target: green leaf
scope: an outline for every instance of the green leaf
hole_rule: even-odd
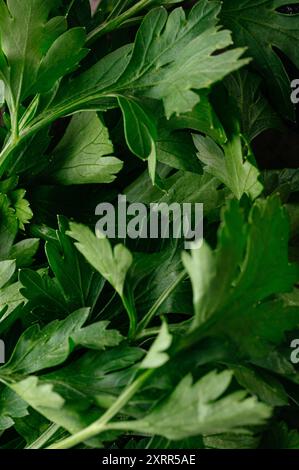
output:
[[[5,85],[3,81],[1,79],[0,82],[0,106],[2,107],[5,101]]]
[[[183,252],[183,262],[191,279],[193,290],[193,301],[195,313],[194,323],[197,325],[203,323],[225,303],[232,284],[232,280],[238,276],[239,272],[239,266],[242,261],[246,244],[246,230],[244,222],[244,217],[236,201],[232,201],[229,205],[227,210],[223,210],[222,217],[223,222],[218,234],[218,246],[215,253],[204,240],[202,247],[197,249],[193,249],[190,254]]]
[[[289,262],[288,255],[289,222],[287,213],[284,207],[282,207],[278,197],[274,196],[264,200],[257,200],[251,210],[248,221],[249,225],[249,234],[247,242],[247,251],[238,281],[235,299],[243,294],[252,301],[258,301],[275,293],[281,293],[290,291],[298,279],[298,266]]]
[[[218,247],[214,253],[206,244],[198,250],[193,250],[192,255],[184,254],[183,261],[192,279],[195,315],[191,329],[196,330],[184,339],[182,343],[187,344],[200,341],[203,337],[212,336],[220,337],[221,341],[229,339],[236,349],[235,354],[240,358],[245,358],[262,367],[283,375],[292,374],[292,367],[287,356],[286,358],[279,349],[286,340],[286,332],[298,327],[299,321],[299,309],[279,299],[281,293],[291,291],[298,278],[298,266],[288,263],[288,223],[285,212],[276,196],[264,200],[259,200],[253,205],[246,223],[242,222],[242,212],[238,210],[235,201],[224,215],[224,222],[218,236]],[[236,223],[239,217],[239,229]]]
[[[132,264],[133,260],[131,252],[122,244],[117,244],[113,249],[109,241],[99,230],[96,237],[87,226],[71,223],[68,235],[76,241],[75,245],[78,250],[95,269],[109,282],[119,295],[129,318],[129,338],[135,334],[137,323],[137,315],[132,297],[129,290],[125,289],[125,282],[128,271]]]
[[[15,215],[15,210],[11,207],[10,202],[6,194],[0,194],[0,260],[6,260],[9,256],[12,247],[18,230],[18,221]]]
[[[286,332],[291,331],[298,327],[299,323],[299,307],[287,307],[282,301],[277,300],[265,302],[259,305],[243,306],[241,299],[238,309],[238,304],[232,305],[227,311],[225,318],[225,322],[218,319],[217,323],[213,327],[213,334],[228,337],[237,345],[239,355],[245,357],[250,357],[254,363],[259,364],[263,362],[262,366],[276,372],[280,373],[273,364],[271,366],[271,354],[279,353],[278,346],[283,344],[286,339]],[[245,298],[244,303],[247,303]]]
[[[126,385],[131,382],[137,371],[137,363],[144,355],[144,351],[136,347],[129,347],[125,345],[121,345],[104,351],[88,351],[80,357],[69,364],[61,368],[42,376],[43,380],[56,383],[60,393],[65,396],[69,397],[95,397],[107,393],[117,396]]]
[[[55,168],[51,175],[51,179],[59,184],[68,185],[98,183],[111,183],[115,178],[117,173],[121,170],[123,163],[117,158],[110,156],[113,152],[113,146],[109,138],[108,130],[95,112],[77,113],[72,119],[63,138],[53,152],[52,159]]]
[[[18,189],[11,192],[10,191],[9,196],[12,203],[15,211],[15,215],[18,220],[20,229],[23,230],[25,229],[25,224],[29,223],[33,216],[33,214],[29,202],[25,198],[26,191],[22,189]]]
[[[105,56],[89,69],[78,76],[62,85],[52,103],[50,109],[52,116],[51,120],[59,116],[67,114],[72,111],[83,110],[85,109],[90,110],[92,108],[100,109],[102,103],[107,104],[107,99],[103,98],[103,90],[114,86],[118,79],[124,71],[128,63],[132,49],[132,45],[128,44]],[[46,110],[39,118],[47,119],[50,110]],[[109,97],[108,104],[111,104],[111,97]]]
[[[27,410],[28,406],[27,403],[22,400],[15,392],[7,387],[0,385],[1,394],[0,395],[0,432],[11,427],[14,425],[14,418],[21,418],[29,414]]]
[[[245,135],[247,140],[250,142],[267,129],[281,129],[283,125],[281,120],[276,112],[272,108],[266,99],[262,94],[260,89],[262,80],[258,75],[254,74],[247,70],[242,69],[231,75],[224,81],[231,97],[235,100],[235,103],[239,110],[239,118],[241,125],[241,132]]]
[[[6,330],[8,326],[10,326],[11,322],[13,323],[20,314],[20,309],[22,305],[27,301],[23,296],[20,291],[22,286],[20,282],[16,282],[11,284],[0,290],[0,304],[1,308],[0,315],[0,333]]]
[[[124,285],[127,272],[131,265],[133,260],[132,256],[128,249],[123,245],[119,244],[112,249],[110,241],[99,232],[97,238],[88,227],[79,224],[71,223],[68,235],[76,241],[75,245],[79,251],[87,260],[114,288],[121,297],[123,296]]]
[[[258,435],[246,434],[241,434],[239,435],[226,433],[228,434],[223,434],[212,436],[207,436],[203,438],[204,444],[206,448],[219,449],[254,449],[258,448],[259,443],[260,439]]]
[[[22,269],[19,275],[19,279],[22,287],[21,292],[24,297],[29,300],[30,308],[34,308],[35,306],[44,308],[46,311],[58,314],[60,316],[69,313],[69,307],[63,292],[56,279],[51,278],[45,273],[39,273],[29,269]]]
[[[11,260],[6,260],[8,261],[4,261],[0,262],[0,289],[2,289],[9,281],[12,277],[15,272],[16,268],[16,264],[15,261]]]
[[[252,368],[247,367],[239,365],[234,367],[234,375],[236,379],[240,385],[248,390],[248,392],[257,395],[259,399],[271,406],[282,406],[288,404],[288,396],[282,385],[278,380],[263,372],[256,371]]]
[[[87,54],[88,50],[83,48],[82,47],[85,41],[85,29],[77,27],[67,31],[64,34],[57,38],[42,60],[39,67],[37,81],[34,86],[34,91],[40,93],[45,93],[49,91],[58,79],[69,73],[75,69],[81,60]]]
[[[28,238],[17,243],[13,246],[10,252],[10,258],[15,259],[18,268],[30,266],[33,262],[34,257],[39,249],[39,244],[40,240],[36,238]]]
[[[64,217],[58,217],[58,222],[59,230],[56,231],[56,239],[47,241],[45,249],[49,265],[55,276],[53,281],[59,287],[63,294],[68,310],[74,311],[79,308],[88,306],[93,309],[102,290],[105,281],[99,273],[95,272],[91,266],[86,261],[83,256],[79,253],[71,239],[65,234],[69,227],[69,223]],[[40,304],[41,299],[37,299]],[[47,303],[47,297],[44,302]]]
[[[44,433],[48,432],[52,429],[52,425],[49,425],[49,421],[40,414],[31,408],[28,415],[21,419],[16,419],[15,428],[18,433],[26,442],[26,449],[32,448],[31,445],[35,445],[36,441],[40,442],[39,440],[40,436]]]
[[[83,29],[78,28],[66,32],[67,25],[65,17],[49,18],[50,13],[58,3],[56,0],[28,0],[25,10],[23,3],[18,0],[8,0],[7,4],[1,0],[0,7],[0,22],[1,44],[5,60],[1,63],[0,70],[3,80],[6,84],[6,94],[9,98],[8,102],[13,112],[17,112],[19,104],[30,95],[41,92],[49,91],[58,79],[74,68],[86,54],[87,50],[82,48],[85,41],[85,34]],[[15,47],[16,42],[20,47]]]
[[[174,116],[170,119],[169,124],[170,128],[177,129],[183,129],[188,128],[203,133],[207,135],[220,144],[226,143],[227,137],[225,131],[208,97],[208,94],[201,90],[200,95],[200,102],[194,107],[192,111],[178,116]],[[229,74],[228,81],[230,76]]]
[[[205,171],[209,173],[225,184],[233,193],[236,198],[240,200],[244,193],[253,198],[259,196],[263,189],[262,185],[259,181],[259,172],[255,166],[251,162],[249,157],[244,156],[241,137],[239,134],[235,134],[227,143],[222,145],[222,150],[209,136],[205,137],[198,135],[194,135],[194,143],[197,148],[200,161],[204,164]]]
[[[169,356],[166,351],[170,348],[172,341],[172,337],[169,333],[167,323],[163,321],[160,331],[158,335],[140,366],[141,368],[145,369],[158,368],[165,364],[169,360]]]
[[[191,375],[186,376],[175,389],[170,396],[157,405],[147,416],[137,421],[122,423],[122,427],[141,432],[160,435],[172,440],[179,440],[190,436],[203,435],[213,435],[228,432],[234,432],[238,433],[245,432],[247,426],[264,424],[265,420],[271,416],[271,408],[264,404],[257,401],[255,397],[247,397],[244,391],[237,391],[221,398],[231,382],[232,374],[229,370],[218,373],[214,371],[206,375],[193,385]]]
[[[275,50],[274,47],[278,49],[284,54],[293,62],[295,66],[299,67],[299,57],[297,49],[294,45],[298,42],[299,34],[299,19],[298,15],[287,15],[276,10],[280,7],[292,3],[287,0],[258,0],[254,2],[246,0],[226,0],[223,4],[223,8],[221,14],[221,20],[226,27],[230,29],[233,33],[234,44],[247,47],[249,56],[253,57],[256,66],[263,77],[269,94],[275,101],[277,109],[286,117],[290,119],[295,119],[294,110],[290,98],[290,81],[282,61],[280,57]]]
[[[17,393],[20,397],[32,407],[39,412],[46,415],[48,409],[49,410],[54,409],[54,410],[61,409],[64,403],[63,398],[55,392],[53,390],[53,386],[50,384],[46,384],[40,383],[38,377],[32,376],[19,382],[9,385],[11,389]]]
[[[186,202],[193,203],[203,203],[203,210],[206,215],[218,208],[223,204],[224,200],[225,192],[219,189],[221,182],[207,173],[199,174],[184,171],[179,171],[163,180],[164,185],[166,189],[166,193],[156,188],[149,187],[149,179],[147,174],[143,174],[132,183],[126,190],[126,196],[130,202],[142,202],[145,204],[156,202],[165,202],[168,204],[175,202],[182,203]]]
[[[142,159],[147,159],[151,153],[157,137],[157,131],[155,123],[144,110],[138,102],[128,98],[123,97],[119,97],[118,101],[123,114],[125,133],[126,139],[128,146],[133,153]]]
[[[230,33],[226,31],[219,31],[217,16],[221,7],[221,3],[204,0],[194,6],[187,19],[182,8],[175,9],[169,15],[163,7],[151,10],[146,16],[137,34],[133,50],[131,45],[125,46],[107,56],[70,83],[62,87],[51,107],[51,115],[56,116],[83,109],[89,105],[104,102],[107,97],[139,95],[163,100],[167,116],[191,111],[201,98],[192,90],[207,88],[241,66],[247,63],[247,59],[239,60],[244,49],[236,49],[214,54],[232,44]],[[45,114],[41,119],[50,120]]]
[[[68,316],[65,320],[60,321],[56,320],[47,325],[41,330],[38,325],[34,325],[28,328],[21,336],[9,360],[0,370],[0,374],[4,372],[12,374],[21,373],[31,374],[43,369],[56,366],[64,362],[67,358],[72,350],[71,338],[82,326],[85,322],[89,314],[89,309],[81,309]]]
[[[89,418],[94,419],[95,415],[95,412],[91,413],[86,417],[86,411],[90,411],[84,402],[78,410],[75,406],[69,406],[61,395],[54,391],[54,384],[42,382],[38,377],[31,376],[19,382],[10,385],[10,387],[35,410],[51,422],[69,431],[70,433],[78,431],[89,424]],[[98,447],[98,441],[94,444]]]
[[[202,172],[202,167],[196,155],[195,147],[189,134],[181,131],[177,132],[172,132],[166,129],[161,129],[158,137],[157,146],[157,157],[158,161],[173,168],[187,172],[191,172],[201,174]],[[162,184],[166,184],[164,180]]]
[[[143,160],[148,160],[150,176],[153,184],[155,181],[157,158],[157,147],[156,149],[157,131],[155,122],[144,110],[139,103],[131,99],[128,99],[124,97],[119,97],[118,102],[123,114],[125,134],[127,144],[132,153],[133,153]]]
[[[102,322],[97,322],[80,329],[72,335],[72,339],[76,345],[80,345],[89,349],[103,350],[108,347],[118,346],[124,338],[117,330],[106,330],[110,322],[106,321],[100,321]]]
[[[265,442],[266,448],[277,449],[299,449],[299,434],[297,429],[289,429],[285,422],[279,422],[272,426],[269,430],[266,436]]]
[[[265,200],[256,201],[250,212],[247,223],[244,223],[244,216],[241,209],[236,201],[232,201],[223,213],[223,222],[218,235],[218,247],[214,253],[206,243],[198,249],[194,249],[191,254],[184,253],[183,260],[186,268],[192,280],[195,317],[193,326],[201,324],[217,312],[233,311],[248,308],[274,294],[290,291],[298,278],[298,267],[289,263],[288,258],[288,222],[286,213],[277,197],[272,197]]]
[[[119,89],[132,89],[139,90],[151,98],[163,99],[167,118],[174,113],[178,114],[191,111],[199,101],[199,96],[192,90],[207,88],[211,85],[248,61],[238,60],[243,51],[239,50],[227,51],[220,54],[212,54],[231,45],[230,33],[226,31],[219,31],[217,25],[217,16],[220,10],[220,3],[216,2],[211,3],[205,0],[194,5],[187,19],[182,8],[177,8],[168,15],[164,8],[152,9],[145,18],[138,32],[130,62],[126,70],[115,86]]]

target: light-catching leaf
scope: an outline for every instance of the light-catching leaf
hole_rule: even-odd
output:
[[[243,391],[238,391],[225,396],[221,397],[227,389],[232,379],[232,372],[224,371],[218,374],[214,370],[193,384],[190,374],[184,378],[169,397],[160,403],[145,417],[137,421],[122,423],[122,427],[141,432],[160,435],[172,440],[179,440],[190,436],[203,435],[211,435],[229,432],[244,433],[246,426],[261,425],[271,414],[271,407],[259,402],[255,397],[247,397],[247,393]]]
[[[217,53],[232,44],[230,31],[219,31],[218,16],[221,6],[220,2],[204,0],[195,4],[187,19],[183,8],[176,8],[169,15],[164,7],[153,9],[146,15],[138,31],[133,50],[131,45],[125,46],[106,57],[62,88],[51,106],[51,113],[57,116],[87,107],[95,103],[103,103],[112,97],[119,96],[139,95],[163,100],[166,114],[169,118],[174,113],[178,114],[191,111],[200,100],[199,95],[192,90],[205,89],[247,63],[247,59],[240,59],[244,49],[235,49]]]
[[[10,385],[10,388],[15,392],[26,402],[32,407],[42,414],[47,414],[47,410],[55,409],[53,410],[61,409],[64,403],[63,399],[60,395],[53,391],[53,385],[40,383],[38,377],[31,376],[21,381]]]
[[[81,309],[68,316],[65,320],[61,321],[56,320],[46,326],[41,330],[38,325],[34,325],[26,330],[21,336],[9,360],[0,370],[5,371],[12,373],[22,373],[31,374],[43,369],[55,366],[60,364],[66,360],[72,350],[71,338],[73,334],[81,328],[85,322],[89,313],[89,309]]]
[[[124,123],[125,135],[128,146],[132,152],[140,158],[148,161],[149,169],[149,173],[153,183],[155,182],[157,158],[157,149],[156,145],[157,135],[157,131],[155,122],[141,106],[137,101],[123,97],[119,97],[118,100],[123,115]]]
[[[3,57],[0,61],[0,75],[6,86],[6,96],[11,110],[17,112],[18,107],[23,100],[29,96],[37,93],[49,91],[58,79],[74,69],[87,52],[83,47],[85,40],[85,32],[83,28],[76,28],[66,31],[67,25],[65,17],[56,17],[49,20],[50,12],[58,5],[58,0],[28,0],[24,9],[24,2],[17,0],[9,0],[5,3],[1,0],[0,5],[0,27],[1,45]]]
[[[113,152],[113,146],[109,138],[108,131],[96,112],[77,113],[72,119],[63,138],[55,149],[52,155],[52,159],[55,169],[51,175],[51,179],[59,184],[66,185],[98,183],[111,183],[115,178],[117,173],[121,170],[123,163],[115,157],[111,156]]]
[[[191,111],[199,101],[199,96],[192,90],[206,88],[243,65],[248,61],[239,59],[243,51],[238,49],[217,54],[215,52],[225,48],[231,44],[230,32],[226,31],[219,31],[217,16],[221,8],[220,3],[203,0],[195,5],[186,19],[183,8],[177,8],[168,15],[164,8],[158,8],[149,12],[138,31],[130,63],[123,74],[115,85],[117,89],[123,90],[132,89],[139,90],[151,98],[163,99],[166,116]]]
[[[120,296],[122,296],[127,272],[132,263],[133,258],[130,252],[124,245],[118,244],[112,249],[111,245],[108,239],[99,233],[97,238],[88,227],[79,224],[71,223],[70,226],[70,230],[68,233],[76,242],[75,244],[80,252],[87,260],[114,288]]]
[[[205,165],[204,170],[214,176],[223,183],[230,189],[237,199],[241,199],[244,193],[255,199],[262,192],[263,187],[259,180],[259,171],[250,160],[250,155],[244,157],[241,136],[235,133],[228,142],[222,145],[222,149],[209,137],[204,137],[200,135],[194,135],[194,143],[197,148],[200,161]]]
[[[0,432],[11,427],[15,424],[14,421],[15,418],[21,418],[28,415],[28,404],[24,401],[12,390],[0,384]]]
[[[124,338],[118,331],[114,330],[106,330],[110,322],[106,321],[102,321],[100,322],[96,322],[92,324],[80,329],[72,334],[72,339],[76,345],[80,345],[89,349],[103,350],[108,347],[118,346]]]
[[[153,344],[148,352],[146,356],[143,360],[140,366],[142,368],[148,369],[149,368],[156,368],[160,367],[164,364],[169,360],[169,356],[166,351],[171,345],[172,341],[172,337],[169,333],[167,323],[163,322],[159,333]]]
[[[195,312],[195,316],[191,330],[195,328],[196,332],[185,339],[186,344],[198,341],[206,336],[219,337],[221,342],[229,339],[235,348],[235,355],[251,360],[255,364],[278,374],[286,375],[294,373],[293,369],[288,357],[281,352],[286,339],[286,333],[298,327],[299,321],[299,311],[298,307],[280,299],[281,293],[291,291],[299,276],[298,267],[288,262],[288,223],[285,210],[281,206],[278,197],[272,197],[267,200],[258,200],[251,210],[247,223],[242,222],[242,211],[238,210],[235,202],[230,205],[230,209],[224,213],[224,222],[218,236],[218,247],[214,253],[206,244],[198,250],[193,250],[191,255],[184,254],[183,260],[192,280]],[[208,277],[203,277],[206,271]],[[235,224],[239,220],[239,225]]]

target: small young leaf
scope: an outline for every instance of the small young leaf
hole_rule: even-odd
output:
[[[163,322],[159,333],[153,344],[141,364],[140,367],[145,369],[156,368],[160,367],[166,363],[170,359],[166,351],[171,345],[172,341],[172,337],[169,333],[167,323]]]
[[[259,170],[252,164],[248,158],[244,159],[242,147],[242,143],[240,135],[235,135],[227,143],[222,145],[223,150],[209,137],[205,137],[198,135],[194,135],[194,143],[198,150],[198,157],[205,166],[204,170],[214,176],[229,188],[237,199],[241,199],[244,193],[255,199],[262,192],[263,187],[259,180]]]
[[[76,246],[80,252],[95,269],[99,271],[102,276],[111,284],[121,297],[123,296],[124,285],[127,272],[131,265],[133,260],[132,256],[128,249],[123,245],[119,244],[112,249],[111,245],[108,239],[101,234],[97,238],[88,227],[79,224],[71,223],[70,226],[69,236],[76,240]]]
[[[0,289],[2,289],[8,282],[11,278],[15,272],[16,268],[16,264],[15,261],[11,260],[6,260],[8,261],[4,261],[0,262]]]

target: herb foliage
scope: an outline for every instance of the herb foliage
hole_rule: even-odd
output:
[[[6,342],[6,363],[0,367],[0,448],[24,448],[115,447],[245,448],[270,447],[299,448],[299,429],[293,416],[298,416],[299,382],[298,367],[290,361],[290,341],[299,335],[298,202],[299,182],[297,169],[264,169],[254,150],[256,140],[270,129],[283,130],[295,120],[296,111],[290,100],[289,63],[298,68],[299,14],[289,15],[288,0],[200,0],[192,2],[175,0],[101,1],[93,14],[88,0],[0,0],[0,337]],[[205,240],[201,247],[188,251],[176,239],[162,243],[152,240],[114,241],[94,236],[94,209],[99,202],[116,202],[119,192],[125,193],[129,202],[199,202],[204,204]]]

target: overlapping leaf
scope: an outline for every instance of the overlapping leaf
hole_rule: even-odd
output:
[[[17,113],[19,104],[27,97],[36,93],[49,91],[61,77],[76,67],[79,62],[86,54],[87,50],[82,47],[85,41],[85,33],[83,28],[77,28],[66,31],[67,24],[65,17],[57,17],[49,19],[50,13],[59,3],[55,0],[28,0],[25,9],[23,2],[19,0],[10,0],[6,3],[2,0],[0,4],[0,13],[1,51],[0,71],[1,77],[6,86],[6,96],[12,112]]]
[[[299,30],[299,19],[298,15],[290,15],[278,11],[279,7],[293,3],[286,0],[254,0],[225,0],[221,14],[221,19],[225,26],[233,32],[233,38],[236,45],[248,47],[248,53],[250,57],[253,57],[256,65],[266,81],[269,94],[276,102],[277,109],[289,118],[294,119],[294,112],[290,98],[290,82],[285,68],[281,59],[274,48],[277,48],[293,61],[293,63],[299,68],[299,56],[296,47],[293,46],[298,42]]]

